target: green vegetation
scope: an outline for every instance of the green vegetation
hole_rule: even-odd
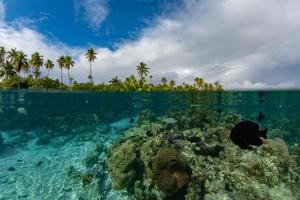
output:
[[[131,75],[123,80],[120,79],[116,76],[111,79],[108,83],[94,83],[94,78],[92,72],[92,64],[97,58],[97,54],[93,48],[88,49],[85,55],[87,60],[90,64],[88,79],[88,81],[84,83],[79,83],[72,78],[70,72],[71,68],[76,64],[70,55],[65,56],[61,56],[56,60],[56,64],[50,59],[46,59],[38,52],[33,53],[29,60],[25,52],[14,49],[7,51],[4,47],[0,47],[0,88],[3,89],[17,88],[28,89],[53,89],[76,90],[107,91],[200,91],[216,91],[223,90],[222,85],[218,82],[213,83],[208,83],[202,78],[196,77],[193,84],[191,85],[184,83],[178,86],[174,80],[169,80],[165,77],[161,77],[161,83],[155,84],[152,81],[153,77],[150,73],[150,69],[146,63],[142,62],[138,65],[136,67],[138,78],[134,75]],[[60,70],[60,80],[58,79],[54,80],[49,77],[50,71],[54,69],[56,65]],[[68,86],[63,81],[63,71],[67,69],[68,77]],[[42,71],[43,67],[47,73],[47,75],[43,77]]]

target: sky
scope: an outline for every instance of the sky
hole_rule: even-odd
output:
[[[154,81],[158,82],[162,76],[173,79],[179,84],[184,82],[191,83],[196,76],[202,77],[209,82],[220,81],[226,89],[261,89],[300,88],[300,0],[158,0],[65,0],[61,1],[45,0],[0,0],[0,45],[7,49],[16,48],[24,51],[29,55],[37,51],[46,57],[55,60],[61,55],[72,55],[76,63],[70,74],[77,81],[87,81],[89,64],[85,57],[86,49],[93,47],[98,53],[97,59],[93,65],[94,78],[96,82],[108,82],[112,77],[117,76],[122,79],[132,74],[136,74],[136,65],[142,61],[148,64]],[[59,78],[59,70],[55,69],[51,74],[51,78]]]

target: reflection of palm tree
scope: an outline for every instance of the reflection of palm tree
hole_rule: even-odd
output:
[[[144,77],[148,75],[149,71],[149,69],[147,65],[148,64],[146,64],[142,62],[137,66],[137,70],[140,78],[143,79],[144,79]]]
[[[65,63],[65,57],[64,56],[60,56],[57,61],[58,65],[61,70],[61,83],[63,83],[63,70]]]
[[[49,71],[53,69],[54,68],[54,64],[53,61],[52,61],[49,59],[47,59],[45,63],[45,66],[47,70],[47,77],[49,77]]]
[[[71,56],[65,56],[64,63],[64,67],[68,70],[68,74],[69,84],[71,85],[70,69],[70,68],[74,66],[75,62],[73,60]]]
[[[33,54],[32,55],[30,62],[30,63],[34,69],[35,79],[38,79],[41,73],[40,70],[40,66],[41,68],[44,62],[43,57],[44,56],[42,56],[37,52]]]
[[[14,71],[14,66],[8,61],[6,61],[3,65],[2,63],[2,67],[0,69],[0,78],[4,78],[4,80],[9,80],[7,79],[11,78],[17,74],[15,70]]]
[[[90,63],[90,71],[89,78],[91,82],[93,81],[92,70],[92,62],[94,62],[97,57],[96,54],[97,56],[97,54],[93,48],[92,48],[88,49],[88,50],[86,54],[87,61],[88,60]]]

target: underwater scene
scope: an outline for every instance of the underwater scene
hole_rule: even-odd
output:
[[[48,91],[25,91],[3,90],[0,94],[0,200],[72,200],[244,200],[300,200],[300,91],[254,91],[242,92],[238,91],[214,92],[109,92],[105,93]]]

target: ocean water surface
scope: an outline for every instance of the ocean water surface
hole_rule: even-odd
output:
[[[0,91],[0,200],[26,199],[30,200],[55,199],[107,200],[140,199],[187,199],[191,200],[214,199],[300,199],[297,188],[300,184],[299,168],[300,158],[300,92],[296,91],[209,92],[186,93],[182,92],[160,93],[99,93],[47,91]],[[176,149],[186,161],[189,176],[188,181],[178,181],[168,193],[151,178],[153,158],[158,154],[159,150],[167,147]],[[231,142],[228,134],[235,123],[244,119],[251,120],[257,123],[263,128],[268,128],[268,143],[250,150],[242,150]],[[261,112],[266,116],[258,123],[258,116]],[[124,155],[129,155],[125,160]]]

